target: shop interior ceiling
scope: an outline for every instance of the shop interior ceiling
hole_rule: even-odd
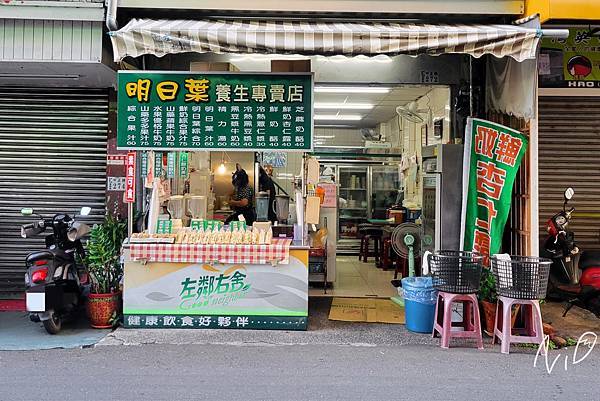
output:
[[[359,128],[374,128],[380,123],[388,121],[396,116],[396,107],[405,105],[423,96],[431,90],[431,86],[422,85],[393,87],[389,86],[376,86],[372,87],[377,93],[360,92],[356,93],[352,91],[363,89],[358,85],[339,85],[329,86],[316,84],[314,98],[315,127],[340,126]]]

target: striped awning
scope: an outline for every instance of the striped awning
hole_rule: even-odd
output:
[[[511,57],[519,61],[535,58],[541,32],[538,30],[508,25],[410,24],[388,23],[329,22],[325,23],[281,21],[185,20],[165,20],[133,19],[124,28],[109,33],[113,45],[115,61],[120,61],[127,56],[136,57],[146,54],[152,54],[160,57],[164,55],[189,52],[206,53],[254,53],[279,54],[369,56],[406,54],[411,55],[426,54],[435,55],[451,53],[469,54],[475,57],[492,54],[498,57]]]

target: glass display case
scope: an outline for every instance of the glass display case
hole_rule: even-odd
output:
[[[392,165],[375,165],[370,167],[371,177],[371,197],[369,217],[375,219],[383,219],[387,218],[387,209],[396,203],[399,191],[402,189],[402,184],[400,179],[401,175],[397,163]]]
[[[338,250],[342,251],[346,250],[359,249],[360,246],[358,236],[358,225],[362,223],[366,223],[369,216],[370,201],[368,188],[369,186],[368,180],[369,174],[368,166],[348,166],[338,165],[338,172],[339,194],[339,231]]]

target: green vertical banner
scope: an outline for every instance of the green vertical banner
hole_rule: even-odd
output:
[[[141,152],[141,177],[146,177],[146,176],[148,172],[148,152],[144,151]]]
[[[187,178],[188,174],[188,153],[186,152],[180,152],[179,155],[179,174],[180,178]]]
[[[509,214],[511,203],[513,186],[519,166],[527,148],[528,140],[523,134],[505,126],[484,120],[469,118],[465,133],[465,142],[463,188],[462,232],[461,237],[463,241],[462,249],[469,251],[476,251],[484,255],[486,264],[490,255],[498,253],[501,247],[504,228]]]
[[[162,152],[155,152],[155,159],[154,177],[160,177],[162,174],[163,159]]]
[[[175,175],[176,153],[170,151],[167,155],[167,175],[166,173],[167,178],[173,178],[176,176]]]

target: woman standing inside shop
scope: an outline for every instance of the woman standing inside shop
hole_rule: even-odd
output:
[[[239,220],[239,216],[243,215],[247,225],[252,225],[255,220],[255,215],[253,207],[253,191],[249,184],[249,178],[245,170],[238,167],[232,177],[232,184],[234,188],[234,192],[229,203],[233,210],[233,213],[226,219],[225,224],[229,224],[230,222]]]

